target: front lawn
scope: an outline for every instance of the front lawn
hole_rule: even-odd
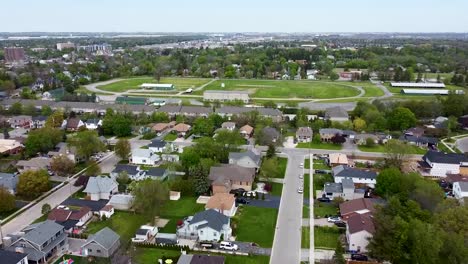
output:
[[[358,149],[361,151],[366,152],[378,152],[382,153],[385,152],[385,146],[383,145],[376,145],[372,147],[370,147],[363,145],[358,145]],[[428,149],[424,149],[417,146],[412,145],[408,145],[409,153],[407,154],[418,154],[422,155],[426,153]]]
[[[177,221],[182,220],[184,217],[191,216],[198,212],[205,210],[204,204],[196,204],[196,197],[181,197],[181,199],[177,201],[167,201],[166,205],[162,208],[161,213],[161,217],[159,218],[169,219],[169,221],[165,227],[159,230],[160,232],[167,233],[176,233]]]
[[[314,227],[314,238],[315,248],[320,248],[335,249],[336,247],[337,242],[340,235],[340,230],[336,227],[316,227],[318,226]]]
[[[310,197],[310,179],[311,175],[309,174],[305,174],[303,178],[304,179],[303,194],[303,198],[305,199]]]
[[[315,203],[314,204],[314,217],[317,218],[323,218],[330,215],[337,215],[339,210],[338,209],[333,203],[325,203],[317,202]]]
[[[288,160],[287,158],[279,157],[274,157],[271,159],[276,159],[277,163],[277,169],[276,167],[278,174],[276,175],[276,174],[269,177],[276,178],[284,178],[285,176],[286,169]],[[265,157],[262,161],[260,171],[263,170],[264,166],[267,166],[268,163],[264,162],[268,159]],[[274,177],[274,176],[277,176],[278,177]]]
[[[104,227],[108,227],[120,235],[122,241],[127,241],[134,237],[135,233],[141,225],[146,224],[151,221],[144,216],[133,212],[116,211],[110,218],[104,221],[96,221],[88,224],[87,228],[85,232],[89,235],[89,234],[93,234],[99,231]]]
[[[310,214],[309,209],[310,209],[309,205],[303,205],[303,213],[302,218],[309,218]]]
[[[164,138],[165,141],[173,141],[177,139],[177,135],[173,133],[168,133]]]
[[[272,191],[270,193],[271,195],[276,196],[281,196],[283,187],[283,184],[279,183],[271,182],[273,183],[269,183],[272,185]]]
[[[278,209],[253,207],[249,206],[242,207],[239,207],[236,216],[232,220],[231,225],[235,231],[236,240],[244,242],[255,242],[261,247],[271,248],[273,243],[278,212]]]
[[[334,182],[333,176],[330,174],[314,174],[313,177],[313,195],[315,199],[316,197],[316,191],[319,190],[323,190],[323,187],[326,182]]]
[[[321,149],[336,150],[340,150],[342,149],[342,145],[335,144],[329,143],[316,143],[312,142],[310,143],[298,143],[296,147],[297,148],[302,148]]]
[[[302,227],[301,244],[301,248],[310,248],[310,227]]]
[[[73,264],[109,264],[111,263],[110,259],[106,258],[99,258],[93,257],[91,258],[83,257],[68,255],[64,255],[64,256],[60,258],[55,262],[53,263],[58,264],[64,263],[63,262],[64,258],[66,260],[72,259],[73,260]]]

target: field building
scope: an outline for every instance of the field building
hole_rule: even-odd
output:
[[[251,100],[247,91],[232,91],[212,90],[206,90],[203,95],[203,99],[206,101],[219,101],[223,102],[228,101],[232,101],[239,100],[245,103],[247,103]]]
[[[144,83],[139,86],[143,89],[161,90],[164,91],[171,90],[175,90],[175,86],[172,84],[162,84],[148,83]]]

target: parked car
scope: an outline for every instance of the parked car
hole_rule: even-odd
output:
[[[231,194],[235,194],[233,195],[237,197],[239,196],[243,196],[245,192],[245,190],[241,188],[239,189],[234,189],[229,192]]]
[[[247,197],[253,197],[251,198],[256,197],[256,192],[254,191],[249,191],[245,193]]]
[[[351,257],[352,260],[363,261],[368,261],[368,257],[366,255],[360,254],[352,254]]]
[[[327,171],[323,170],[315,170],[315,173],[320,174],[327,174]]]
[[[346,227],[346,223],[342,221],[337,221],[333,223],[336,224],[334,225],[340,228],[345,228]]]
[[[301,163],[299,167],[302,168],[304,167],[304,163]]]
[[[331,202],[330,198],[326,197],[322,197],[317,199],[319,202],[323,202],[327,203]]]
[[[213,248],[214,246],[214,244],[210,242],[200,242],[200,247],[207,248]]]
[[[303,179],[303,174],[299,174],[299,178],[302,179]]]
[[[235,200],[237,204],[249,204],[249,201],[244,198],[240,197],[239,198],[235,198],[237,199]]]
[[[299,193],[303,193],[303,188],[302,187],[298,187],[297,192]]]
[[[235,244],[230,242],[224,241],[223,240],[220,244],[220,249],[222,249],[236,251],[238,250],[238,245]]]
[[[327,221],[331,223],[340,222],[341,220],[342,219],[338,216],[331,216],[333,217],[329,217],[328,216]]]

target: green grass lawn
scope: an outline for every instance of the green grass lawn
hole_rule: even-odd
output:
[[[342,145],[333,144],[329,143],[315,143],[311,142],[313,143],[298,143],[296,147],[297,148],[303,148],[320,149],[339,150],[341,150],[342,149]]]
[[[313,177],[313,195],[315,199],[316,197],[316,191],[319,190],[323,190],[323,187],[326,182],[334,182],[333,176],[330,174],[314,174]]]
[[[134,237],[135,233],[139,228],[142,224],[146,224],[150,221],[145,216],[131,212],[116,211],[112,217],[104,221],[98,221],[88,224],[86,231],[87,234],[93,234],[99,231],[104,227],[108,227],[120,235],[122,241],[127,241]]]
[[[55,262],[53,263],[57,264],[61,264],[65,258],[66,260],[71,259],[74,261],[73,264],[109,264],[111,263],[110,259],[106,258],[96,258],[92,257],[93,261],[89,261],[88,258],[69,255],[65,255],[59,259]]]
[[[309,218],[310,214],[309,209],[311,208],[307,205],[303,205],[303,213],[302,218]]]
[[[364,145],[360,145],[359,144],[358,149],[365,152],[385,152],[385,146],[383,145],[376,145],[373,147],[368,147]],[[428,149],[424,149],[417,146],[411,145],[409,145],[409,154],[420,154],[422,155],[426,153]]]
[[[384,93],[380,88],[373,84],[369,82],[351,82],[350,85],[362,87],[365,91],[364,97],[376,97],[383,96],[384,94]]]
[[[159,230],[160,232],[167,233],[176,233],[177,221],[182,220],[184,217],[191,216],[198,212],[205,210],[204,204],[196,204],[196,197],[181,197],[181,199],[177,201],[168,201],[161,211],[161,218],[168,219],[170,220],[165,227]]]
[[[275,157],[273,158],[278,160],[277,161],[278,167],[277,167],[279,174],[278,172],[278,177],[275,178],[284,178],[286,170],[287,164],[288,159],[283,157]],[[260,170],[262,170],[262,165],[263,167],[265,163],[263,161]],[[262,160],[264,161],[266,158],[266,157]]]
[[[310,248],[310,227],[302,227],[301,244],[301,248]]]
[[[271,184],[272,186],[272,190],[271,195],[276,196],[281,196],[283,187],[283,184],[279,183],[272,182]]]
[[[338,228],[334,227],[314,227],[314,238],[315,248],[327,248],[332,249],[336,248],[336,246],[338,239],[340,235],[340,231]]]
[[[323,203],[318,202],[314,203],[314,217],[317,218],[322,218],[328,215],[337,215],[338,213],[338,207],[337,207],[332,203]]]
[[[304,182],[303,198],[306,199],[308,199],[310,196],[310,179],[311,175],[309,174],[305,174],[303,178]]]
[[[165,141],[175,141],[173,140],[177,139],[177,135],[173,133],[168,133],[164,138]]]
[[[136,78],[131,78],[123,80],[118,82],[112,83],[107,85],[99,86],[97,88],[105,91],[116,92],[124,92],[128,90],[137,89],[142,89],[138,86],[144,83],[157,83],[153,77],[140,77]],[[210,81],[210,79],[196,78],[161,78],[159,83],[164,84],[174,84],[175,88],[180,91],[185,90],[189,88],[195,88],[200,86]],[[152,89],[147,91],[153,91]],[[159,91],[163,93],[165,91]]]
[[[308,81],[293,81],[271,80],[218,80],[205,87],[205,90],[242,90],[251,92],[251,97],[255,98],[313,98],[322,99],[326,98],[349,97],[355,96],[359,94],[359,91],[353,87],[347,84],[332,82]],[[198,91],[194,94],[203,94],[203,91]],[[220,87],[223,82],[226,87]]]
[[[278,213],[278,209],[268,208],[263,208],[248,206],[239,207],[236,216],[235,215],[236,220],[235,220],[237,227],[235,234],[236,240],[244,242],[253,242],[257,243],[261,247],[265,247],[270,248],[272,247]]]

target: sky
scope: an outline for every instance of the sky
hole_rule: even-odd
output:
[[[298,0],[294,1],[264,0],[234,0],[228,1],[216,0],[51,0],[12,0],[1,3],[0,32],[169,32],[468,32],[468,0],[343,0]]]

